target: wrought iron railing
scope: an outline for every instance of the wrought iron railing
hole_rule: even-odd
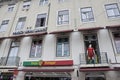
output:
[[[1,57],[0,62],[0,66],[19,66],[20,57],[16,56],[17,57],[12,56],[14,57]]]
[[[107,54],[106,52],[100,52],[100,54],[98,55],[96,55],[93,57],[94,58],[90,60],[86,54],[84,53],[80,53],[80,64],[103,64],[108,63],[108,59]]]

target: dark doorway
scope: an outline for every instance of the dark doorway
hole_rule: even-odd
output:
[[[91,63],[90,62],[89,58],[88,60],[87,49],[89,47],[90,43],[94,49],[95,53],[94,60],[92,63],[96,63],[94,64],[100,63],[100,54],[99,47],[98,43],[97,34],[84,34],[84,38],[85,50],[87,52],[85,52],[87,64]]]

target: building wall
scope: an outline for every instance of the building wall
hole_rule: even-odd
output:
[[[38,14],[47,13],[47,17],[48,21],[46,24],[47,29],[47,33],[46,35],[34,36],[28,36],[17,38],[9,38],[1,39],[0,42],[0,57],[7,57],[9,53],[10,46],[13,39],[19,39],[20,41],[20,47],[18,52],[18,56],[20,57],[19,67],[23,67],[23,61],[29,61],[34,60],[32,61],[41,60],[47,61],[62,60],[73,60],[73,66],[75,69],[75,71],[71,73],[72,75],[72,80],[78,80],[76,79],[80,78],[80,80],[85,80],[85,73],[80,71],[79,76],[76,76],[76,72],[79,68],[80,64],[80,54],[84,53],[86,52],[85,47],[85,45],[83,35],[86,34],[96,33],[97,35],[100,52],[106,52],[108,57],[108,60],[112,63],[120,63],[120,54],[117,53],[115,47],[114,38],[112,34],[113,31],[109,29],[106,28],[106,26],[120,25],[120,17],[113,19],[108,19],[104,5],[107,4],[117,3],[120,10],[120,2],[117,0],[100,0],[99,2],[96,0],[91,0],[87,1],[83,0],[66,0],[66,1],[62,3],[58,3],[57,0],[49,0],[49,4],[42,6],[44,5],[39,5],[39,1],[41,0],[31,0],[31,2],[29,10],[23,10],[23,2],[24,1],[20,0],[15,5],[13,12],[8,12],[7,10],[9,2],[4,2],[2,7],[0,9],[0,24],[1,24],[3,20],[10,20],[8,26],[7,31],[5,32],[0,32],[0,38],[14,36],[13,33],[14,32],[19,18],[22,17],[27,17],[23,31],[27,29],[27,27],[32,27],[30,28],[35,29],[36,19]],[[70,30],[72,29],[73,31],[69,33],[64,33],[69,37],[70,47],[70,57],[56,57],[56,38],[59,36],[64,36],[64,34],[49,34],[52,32],[57,31]],[[43,40],[42,45],[42,54],[40,58],[29,58],[29,55],[31,47],[32,39],[34,38],[38,38],[38,37],[42,39]],[[85,7],[92,7],[93,12],[95,21],[91,22],[82,22],[81,19],[80,9]],[[57,19],[58,11],[60,11],[61,10],[69,10],[69,24],[63,25],[58,25],[57,23]],[[106,76],[106,80],[114,80],[114,78],[119,79],[119,74],[117,77],[116,73],[117,74],[120,72],[112,71],[107,71],[109,72],[104,72]],[[77,29],[92,28],[96,28],[99,27],[104,27],[104,29],[95,30],[87,31],[80,31]],[[19,72],[18,77],[17,76],[16,80],[24,80],[24,72]]]

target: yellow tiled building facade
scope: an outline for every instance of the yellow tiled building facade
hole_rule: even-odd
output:
[[[0,80],[119,80],[120,78],[120,0],[62,0],[0,0]]]

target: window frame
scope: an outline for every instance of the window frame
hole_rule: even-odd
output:
[[[94,22],[95,20],[95,19],[92,7],[82,7],[84,8],[80,8],[81,21],[84,22]],[[86,10],[89,9],[91,10],[87,11],[83,11],[86,12],[85,17],[85,19],[83,19],[83,14],[82,16],[83,12],[82,9]],[[92,17],[90,19],[90,13]],[[89,13],[88,14],[88,12],[89,12]],[[86,15],[87,15],[87,16],[86,17]]]
[[[48,4],[49,2],[49,0],[40,0],[39,3],[40,6],[43,6]]]
[[[20,17],[18,18],[17,25],[16,25],[15,30],[21,30],[24,29],[27,17]],[[24,19],[20,21],[20,19]],[[19,27],[19,26],[21,26]],[[21,25],[20,25],[21,24]]]
[[[112,32],[114,44],[116,53],[119,54],[120,54],[120,47],[117,46],[120,45],[120,37],[118,39],[117,37],[116,39],[115,34],[119,34],[119,36],[120,36],[120,32]],[[115,42],[118,41],[119,41],[119,44]]]
[[[11,4],[13,5],[8,5],[8,12],[13,12],[15,5],[16,4]]]
[[[7,29],[9,22],[9,20],[3,20],[0,26],[0,32],[5,32]],[[1,29],[2,27],[2,31]],[[4,29],[4,27],[5,27],[5,28]]]
[[[24,9],[22,10],[26,10],[29,9],[31,4],[31,0],[27,0],[29,1],[24,1],[23,4],[22,8]]]
[[[64,36],[64,37],[58,37],[56,38],[56,57],[70,57],[70,38],[68,36]],[[69,46],[67,48],[68,48],[68,54],[66,56],[64,51],[65,51],[65,44],[66,42],[62,42],[62,50],[60,56],[59,56],[59,53],[58,53],[58,44],[59,44],[58,42],[58,39],[65,39],[66,38],[68,39],[67,45]],[[61,44],[61,43],[60,44]],[[63,44],[64,44],[64,45]],[[64,46],[64,47],[63,47]]]
[[[42,51],[43,51],[42,49],[43,49],[43,40],[42,39],[33,39],[31,43],[31,48],[30,48],[29,58],[41,58],[42,55]],[[37,42],[42,41],[40,42],[40,47],[37,47],[40,48],[41,50],[40,50],[40,53],[39,52],[36,52],[36,50],[38,51],[38,49],[36,49],[36,47],[35,47],[35,51],[34,54],[32,54],[32,46],[34,46],[33,43],[36,42],[37,45]],[[39,56],[36,55],[39,54]],[[36,42],[36,41],[38,41]],[[40,47],[41,47],[41,48]]]
[[[46,27],[47,23],[47,13],[40,13],[42,14],[38,14],[36,19],[35,28],[41,28]],[[42,23],[41,19],[44,18],[46,19],[44,20],[43,25],[42,27],[41,25],[43,24],[40,24],[41,22]],[[42,15],[46,17],[41,17]],[[38,17],[39,15],[40,17],[41,18]],[[39,25],[38,27],[38,22],[39,24]],[[41,21],[38,21],[39,20]]]
[[[108,18],[118,18],[119,17],[120,19],[120,10],[117,3],[112,3],[114,4],[108,4],[104,5],[105,7],[106,13]],[[115,15],[109,16],[110,14],[106,11],[111,10],[115,13],[113,14]],[[111,7],[111,8],[108,9],[106,8],[111,6],[116,6],[116,8]],[[118,12],[118,16],[115,12],[116,9]]]
[[[15,41],[12,41],[10,47],[9,51],[9,55],[7,56],[12,57],[17,57],[19,50],[20,46],[20,42],[19,40]],[[18,48],[16,55],[17,56],[10,56],[11,54],[11,50],[15,48]],[[18,45],[12,45],[15,43],[17,43],[15,42],[19,43]],[[12,52],[12,54],[13,54],[13,53]]]
[[[66,9],[67,10],[59,10],[57,13],[57,25],[69,25],[70,21],[70,10]],[[60,16],[62,16],[62,18],[67,17],[67,20],[66,18],[63,20],[61,20],[59,21]],[[63,14],[59,14],[60,12],[63,13],[63,11],[69,11],[67,13],[69,14],[65,14],[66,12]],[[65,21],[65,19],[66,19],[66,20]]]

